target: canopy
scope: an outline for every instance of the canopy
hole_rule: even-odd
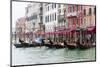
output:
[[[94,26],[89,26],[91,27],[87,27],[86,30],[88,32],[94,32],[95,34],[96,30],[96,27]]]

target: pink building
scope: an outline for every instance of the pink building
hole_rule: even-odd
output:
[[[83,15],[83,6],[81,5],[73,5],[69,4],[67,9],[68,11],[66,16],[68,21],[68,28],[73,28],[80,27],[82,21]]]
[[[26,24],[25,25],[26,20],[23,16],[22,18],[18,19],[16,23],[16,31],[17,37],[23,40],[25,40],[25,36]]]

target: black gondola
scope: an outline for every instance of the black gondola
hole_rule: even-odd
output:
[[[60,48],[64,48],[66,47],[61,45],[55,44],[45,44],[46,47],[50,48],[54,48],[58,49]]]
[[[29,47],[29,44],[27,43],[23,43],[19,44],[15,44],[13,45],[17,48],[24,47]]]
[[[68,44],[65,46],[69,49],[73,49],[77,48],[77,46]]]
[[[87,49],[93,47],[94,47],[96,46],[91,44],[93,43],[78,43],[77,46],[79,49]]]
[[[74,45],[70,45],[70,43],[68,43],[65,41],[64,40],[64,44],[66,48],[71,49],[75,49],[77,47]]]
[[[43,44],[37,43],[31,44],[27,43],[23,43],[21,44],[15,44],[13,45],[17,48],[28,47],[34,47],[45,46]]]

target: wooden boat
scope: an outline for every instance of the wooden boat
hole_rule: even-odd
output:
[[[15,44],[13,45],[17,48],[25,47],[29,47],[29,44],[27,43],[23,43],[19,44]]]
[[[93,47],[94,47],[96,46],[91,44],[93,43],[85,43],[83,44],[82,42],[81,44],[77,44],[79,49],[87,49]]]
[[[55,46],[53,45],[48,43],[43,45],[45,45],[45,46],[49,48],[53,48]]]
[[[57,44],[53,46],[58,49],[61,48],[65,48],[65,46],[60,44]]]
[[[44,45],[49,48],[54,48],[59,49],[60,48],[64,48],[65,46],[58,44],[48,44],[50,43]]]
[[[66,48],[71,49],[75,49],[77,47],[76,44],[77,43],[71,43],[64,41],[64,44]]]
[[[69,49],[73,49],[77,48],[76,44],[74,43],[69,43],[65,46]]]
[[[43,44],[37,43],[32,44],[26,43],[22,43],[20,44],[15,44],[13,45],[17,48],[28,47],[34,47],[45,46]]]

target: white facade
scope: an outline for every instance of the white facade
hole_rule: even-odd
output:
[[[27,13],[26,11],[26,17],[28,18],[27,23],[28,27],[27,25],[29,31],[33,31],[33,27],[35,31],[36,30],[39,28],[39,23],[41,22],[40,19],[40,14],[39,16],[40,12],[40,6],[41,8],[40,3],[32,3],[34,4],[29,4],[27,8],[26,7],[27,11],[26,9]]]
[[[58,17],[59,27],[60,27],[65,25],[64,18],[65,14],[64,9],[65,11],[65,5],[63,4],[58,4]]]
[[[26,15],[25,15],[27,20],[26,24],[27,30],[26,28],[26,33],[32,33],[30,36],[29,34],[28,42],[30,42],[31,44],[32,39],[33,41],[36,36],[33,34],[35,33],[40,29],[39,23],[42,23],[41,19],[42,15],[41,11],[40,7],[41,9],[41,3],[32,3],[30,4],[26,7]]]
[[[43,6],[43,22],[45,25],[45,32],[53,32],[54,30],[54,26],[55,28],[58,24],[58,4],[46,3],[44,3]]]

